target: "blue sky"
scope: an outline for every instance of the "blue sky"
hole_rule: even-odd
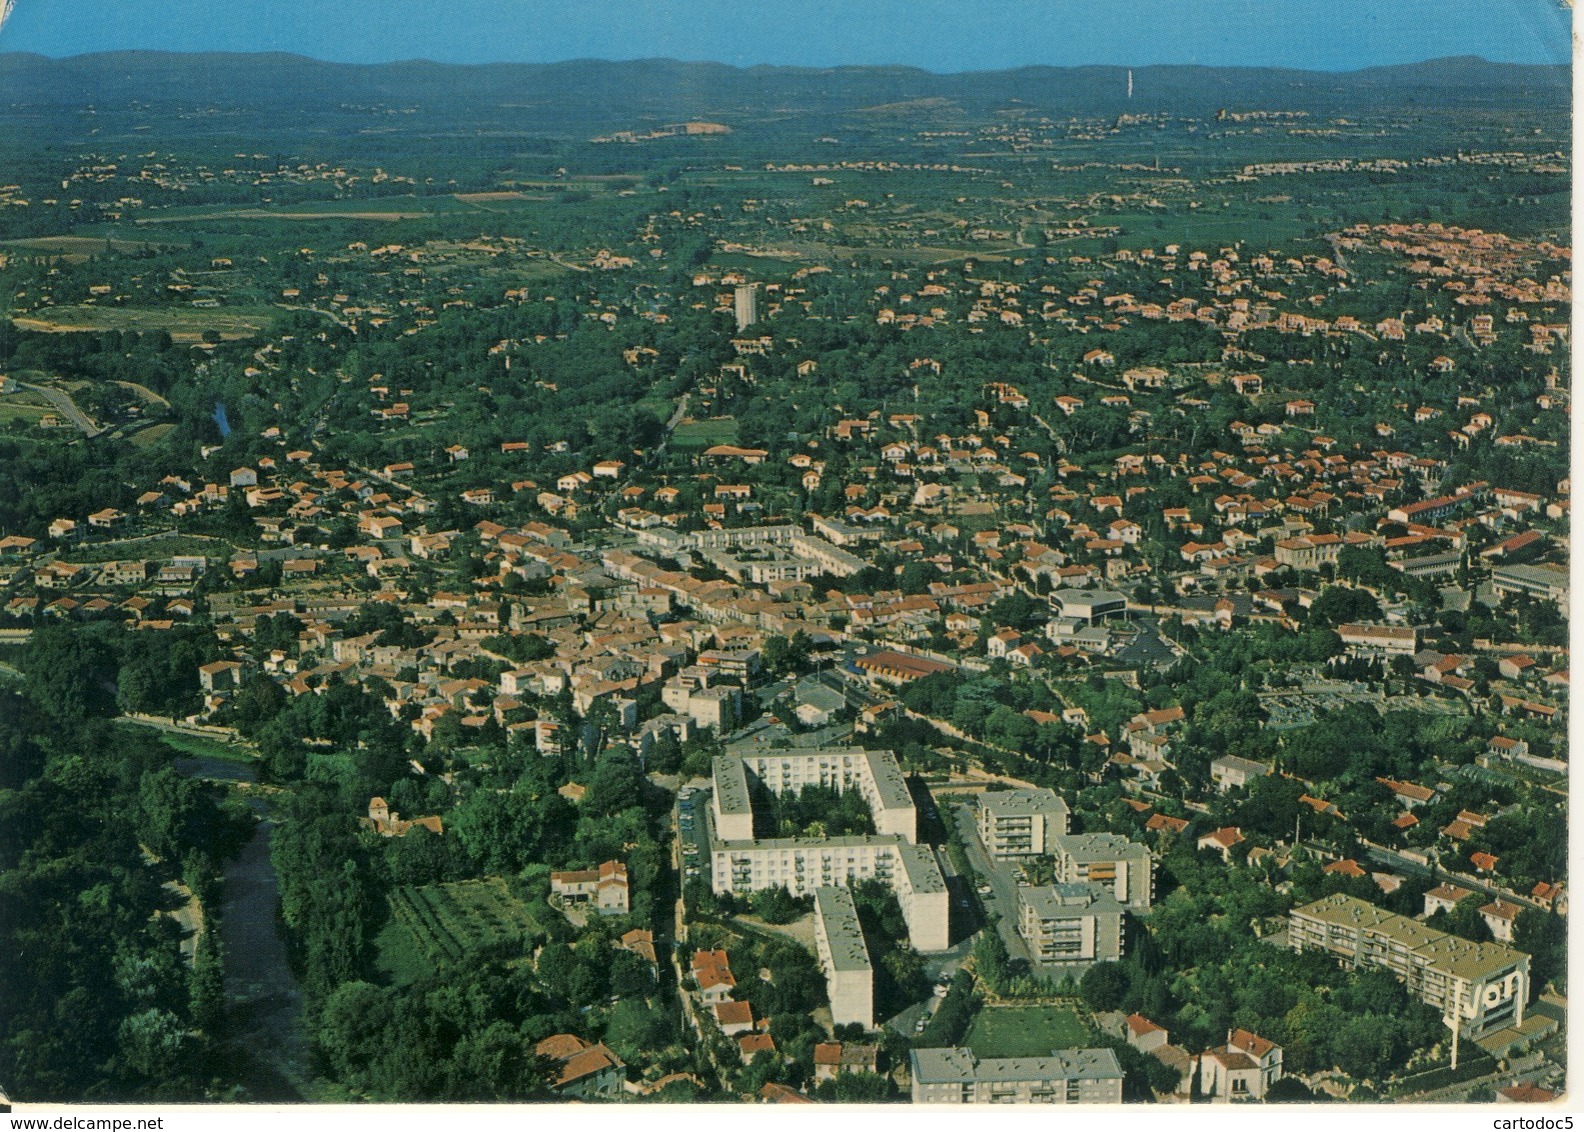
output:
[[[549,61],[578,58],[628,59],[661,56],[737,64],[905,64],[944,72],[1036,65],[1181,63],[1265,65],[1338,70],[1463,54],[1515,62],[1567,62],[1570,13],[1559,0],[1116,0],[17,0],[15,12],[0,33],[0,49],[60,56],[113,49],[289,51],[337,61],[368,62],[423,58],[446,62]]]

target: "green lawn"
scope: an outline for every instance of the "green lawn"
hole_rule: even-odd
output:
[[[677,426],[670,437],[672,446],[679,449],[706,448],[720,444],[735,444],[738,438],[738,422],[732,418],[718,418],[699,421],[685,421]]]
[[[257,758],[254,752],[243,746],[204,736],[159,730],[158,735],[164,745],[183,755],[212,758],[241,763],[254,763]],[[134,721],[124,721],[122,725],[139,728],[148,726]]]
[[[991,1006],[982,1009],[971,1025],[963,1041],[980,1057],[1026,1057],[1047,1055],[1054,1049],[1082,1047],[1093,1041],[1093,1034],[1071,1008],[1052,1006]]]

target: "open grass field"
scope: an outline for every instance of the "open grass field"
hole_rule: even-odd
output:
[[[127,438],[132,445],[137,448],[146,448],[156,445],[174,430],[176,426],[170,423],[156,423],[128,434]]]
[[[43,417],[55,413],[54,408],[40,402],[36,395],[24,393],[0,398],[0,425],[19,420],[29,425],[37,424]]]
[[[93,256],[102,254],[108,250],[120,253],[130,253],[161,246],[148,242],[110,238],[106,239],[77,236],[51,236],[0,241],[0,251],[18,256],[62,258],[70,262],[85,262]]]
[[[251,764],[257,761],[257,757],[253,751],[241,745],[226,742],[221,739],[181,732],[161,731],[158,736],[164,745],[183,755],[200,758],[211,758],[233,762]],[[129,721],[121,725],[132,727],[140,727],[144,725]]]
[[[498,877],[436,885],[400,887],[390,895],[391,919],[376,940],[379,967],[395,982],[406,983],[422,977],[441,963],[460,961],[472,953],[517,944],[545,934],[529,907],[509,892],[504,881]]]
[[[970,1026],[964,1041],[980,1057],[1026,1057],[1047,1055],[1054,1049],[1082,1047],[1093,1041],[1092,1033],[1075,1012],[1066,1006],[988,1006],[981,1011]]]
[[[738,437],[738,422],[733,418],[726,417],[699,421],[685,420],[674,429],[669,442],[677,449],[703,449],[720,444],[736,444]]]
[[[12,317],[12,321],[19,329],[56,333],[111,330],[166,331],[177,342],[197,342],[207,330],[216,332],[224,339],[247,338],[270,326],[274,318],[274,313],[261,311],[118,308],[90,306],[65,306]]]

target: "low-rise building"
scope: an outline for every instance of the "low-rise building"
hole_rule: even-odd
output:
[[[604,862],[595,869],[551,872],[551,893],[570,903],[588,903],[602,915],[625,915],[631,910],[627,869],[624,863],[612,860]]]
[[[1056,1051],[1045,1057],[1011,1058],[980,1058],[965,1046],[914,1050],[910,1054],[912,1085],[911,1098],[914,1103],[955,1104],[1033,1103],[1054,1104],[1120,1104],[1124,1076],[1114,1051],[1107,1049],[1073,1049]]]
[[[1494,567],[1490,581],[1496,593],[1502,596],[1523,593],[1558,604],[1566,616],[1569,590],[1569,575],[1565,567],[1542,564],[1538,565],[1507,565]]]
[[[1214,1102],[1249,1101],[1263,1100],[1273,1084],[1283,1076],[1281,1047],[1246,1030],[1230,1030],[1226,1044],[1205,1052],[1199,1059],[1201,1092]]]
[[[625,1078],[625,1063],[603,1043],[595,1044],[571,1034],[557,1034],[536,1043],[535,1054],[556,1063],[556,1077],[551,1087],[559,1095],[572,1098],[616,1097],[621,1095]]]
[[[1246,786],[1257,778],[1268,776],[1272,773],[1271,767],[1267,764],[1233,755],[1223,755],[1212,760],[1210,766],[1211,778],[1219,793],[1225,793],[1229,790]]]
[[[1126,611],[1127,601],[1125,594],[1106,590],[1058,589],[1049,596],[1052,606],[1063,618],[1073,618],[1092,624],[1097,621]]]

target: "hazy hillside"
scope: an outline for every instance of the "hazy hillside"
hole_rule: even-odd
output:
[[[1166,111],[1201,114],[1223,107],[1334,110],[1434,103],[1485,108],[1567,106],[1570,79],[1566,67],[1494,64],[1470,56],[1340,74],[1268,69],[1166,66],[1135,68],[1133,98],[1127,98],[1125,69],[1113,67],[1048,68],[942,75],[905,67],[795,68],[730,66],[659,59],[628,62],[580,61],[550,64],[447,65],[418,61],[367,66],[330,63],[284,54],[215,55],[121,52],[52,60],[38,55],[0,54],[0,105],[28,117],[124,110],[212,110],[279,115],[363,114],[374,108],[412,112],[390,118],[387,128],[425,130],[448,128],[581,131],[702,117],[748,126],[770,117],[843,115],[863,108],[942,99],[971,114],[1015,106],[1055,115]]]

